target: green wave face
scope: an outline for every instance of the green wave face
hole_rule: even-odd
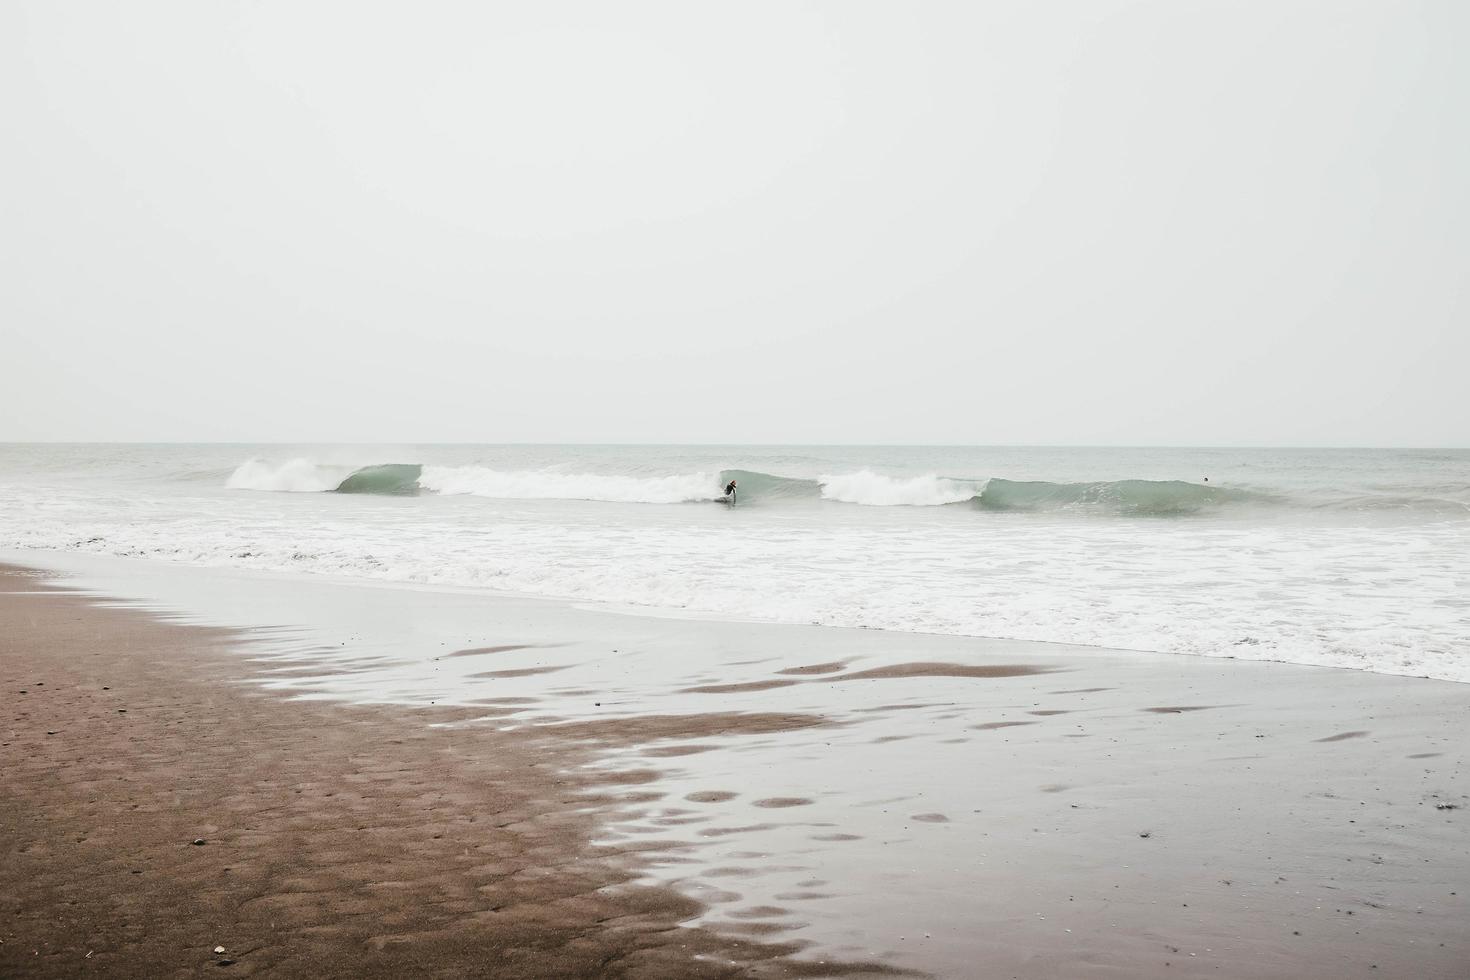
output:
[[[1186,516],[1232,506],[1281,502],[1270,494],[1177,481],[1124,480],[1089,483],[1059,483],[1043,481],[1013,481],[992,477],[973,498],[952,505],[1001,512],[1088,511],[1098,515],[1157,517]],[[823,484],[819,480],[780,476],[756,471],[734,469],[720,472],[719,487],[735,479],[742,504],[795,505],[816,505],[824,502]],[[381,464],[360,468],[341,481],[333,492],[382,495],[415,495],[425,491],[419,483],[423,470],[422,464]]]
[[[1173,516],[1190,514],[1230,504],[1270,502],[1267,496],[1246,491],[1175,481],[1128,480],[1093,483],[1062,483],[990,479],[972,503],[981,509],[1003,511],[1044,511],[1072,507],[1091,508],[1123,514],[1145,516]]]
[[[382,464],[362,468],[352,473],[337,486],[334,492],[343,493],[401,495],[413,495],[421,491],[418,481],[422,471],[422,464]]]
[[[736,470],[723,470],[720,475],[721,488],[731,480],[737,481],[741,503],[771,502],[819,501],[821,496],[821,484],[815,480],[777,476],[756,471]]]

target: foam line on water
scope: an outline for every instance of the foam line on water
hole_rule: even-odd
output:
[[[866,469],[853,473],[821,476],[822,497],[828,500],[873,506],[934,506],[961,502],[972,499],[978,490],[973,482],[945,479],[932,474],[906,478],[888,477]]]
[[[720,495],[719,473],[709,472],[643,477],[583,472],[569,473],[550,471],[503,471],[477,466],[446,467],[427,466],[418,481],[425,489],[448,495],[473,495],[501,499],[577,500],[634,503],[678,503],[714,499]]]

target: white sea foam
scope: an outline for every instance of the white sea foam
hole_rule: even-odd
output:
[[[662,504],[714,499],[720,495],[719,472],[703,472],[647,477],[612,474],[558,472],[554,470],[499,470],[482,466],[425,466],[417,480],[420,489],[446,495],[471,495],[501,499],[575,500]],[[308,458],[295,458],[280,463],[254,457],[238,466],[227,481],[227,488],[283,492],[324,492],[334,490],[358,468],[348,465],[324,463]]]
[[[351,467],[324,465],[305,458],[292,459],[283,463],[274,463],[260,458],[252,458],[239,466],[228,479],[227,486],[232,489],[297,492],[320,492],[334,489],[350,471]]]
[[[502,499],[580,500],[634,503],[674,503],[713,499],[719,495],[719,474],[703,472],[666,476],[644,477],[588,473],[567,473],[548,470],[536,471],[502,471],[480,466],[425,466],[418,483],[426,490],[449,495],[465,494]]]
[[[854,473],[821,476],[822,498],[829,500],[874,506],[932,506],[961,502],[972,498],[977,492],[976,486],[972,483],[941,478],[932,474],[905,479],[886,476],[865,469]]]
[[[198,564],[309,572],[688,610],[773,621],[1070,642],[1200,655],[1283,660],[1470,681],[1470,521],[1423,510],[1210,509],[1207,516],[1131,518],[1118,512],[923,506],[968,499],[968,481],[880,476],[844,459],[825,467],[829,499],[880,506],[780,506],[762,501],[762,492],[815,500],[820,488],[810,469],[775,486],[760,476],[802,464],[803,457],[785,450],[741,471],[751,507],[615,506],[577,498],[668,503],[718,495],[720,455],[668,450],[465,450],[423,470],[423,485],[441,492],[405,497],[327,493],[245,493],[218,485],[238,457],[172,460],[167,467],[147,454],[219,452],[199,449],[119,448],[128,465],[96,477],[95,449],[21,448],[10,456],[43,464],[0,466],[0,548],[75,551]],[[229,486],[305,491],[334,489],[353,468],[318,462],[307,451],[284,463],[253,460],[236,468]],[[1461,456],[1409,470],[1388,456],[1405,483],[1444,480],[1431,466],[1459,469]],[[1006,488],[1010,504],[1024,496],[1077,485],[1016,483]],[[212,478],[138,477],[138,456],[156,472],[213,471]],[[412,450],[374,450],[365,461],[416,458]],[[1381,480],[1378,456],[1369,458],[1358,483]],[[1071,455],[1049,461],[1048,474],[1074,472]],[[509,457],[522,465],[483,467],[477,459]],[[929,462],[908,472],[943,472]]]

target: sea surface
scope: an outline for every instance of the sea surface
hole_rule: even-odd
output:
[[[743,619],[1047,641],[1201,656],[1284,661],[1470,681],[1470,450],[1161,449],[803,446],[377,446],[0,444],[0,549],[80,552],[198,565],[460,587]],[[733,507],[721,492],[732,478],[739,486]]]

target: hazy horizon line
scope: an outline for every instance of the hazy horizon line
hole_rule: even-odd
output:
[[[904,442],[720,442],[518,441],[336,440],[0,440],[2,446],[239,446],[318,447],[340,446],[393,447],[403,446],[432,447],[701,448],[861,448],[1066,449],[1211,449],[1234,450],[1341,450],[1470,451],[1470,446],[1429,445],[1297,444],[1206,443],[1196,444],[1158,443],[1021,443]]]

